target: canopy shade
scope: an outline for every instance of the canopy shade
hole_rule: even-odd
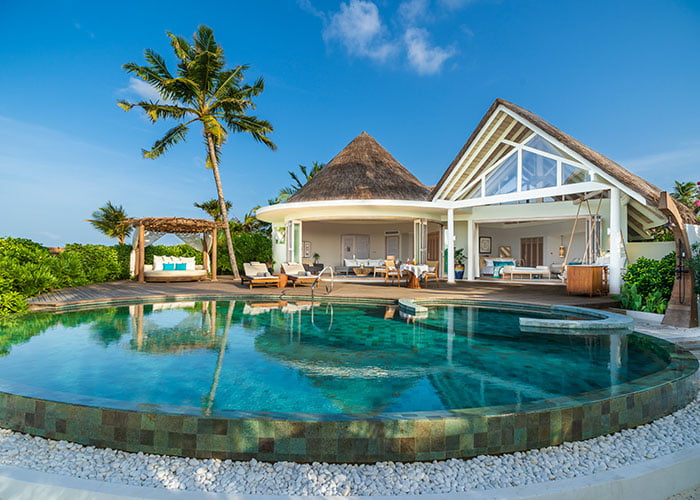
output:
[[[134,227],[143,226],[146,230],[154,232],[171,233],[198,233],[226,227],[224,223],[210,220],[173,217],[148,217],[146,218],[137,219],[131,218],[126,221],[127,224]]]

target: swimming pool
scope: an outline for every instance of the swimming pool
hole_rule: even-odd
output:
[[[0,424],[29,433],[120,449],[202,457],[257,458],[266,460],[329,461],[424,460],[510,451],[584,438],[643,423],[678,408],[693,397],[688,377],[697,369],[697,361],[669,343],[639,334],[582,335],[529,333],[520,329],[520,317],[556,320],[585,319],[586,312],[561,314],[546,308],[526,308],[497,304],[465,305],[459,304],[431,305],[425,315],[407,315],[393,302],[366,304],[272,300],[238,300],[137,304],[28,316],[21,323],[0,325]]]

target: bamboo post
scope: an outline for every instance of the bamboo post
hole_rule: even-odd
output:
[[[217,228],[215,227],[212,231],[212,238],[211,261],[211,281],[217,281],[217,246],[218,241],[217,236]]]
[[[208,252],[206,246],[206,231],[202,233],[202,245],[203,249],[202,251],[203,257],[202,262],[203,260],[203,265],[205,272],[209,272]]]
[[[138,282],[143,283],[145,280],[144,272],[145,260],[145,229],[142,223],[139,227],[138,248]]]

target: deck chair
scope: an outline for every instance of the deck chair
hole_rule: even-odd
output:
[[[255,286],[278,286],[279,282],[279,277],[270,274],[265,263],[252,262],[250,263],[244,263],[243,268],[244,272],[241,276],[241,284],[244,285],[248,282],[250,290]]]
[[[437,270],[439,263],[438,261],[427,261],[426,263],[428,266],[428,271],[424,273],[422,277],[423,277],[426,288],[427,288],[430,278],[433,278],[437,287],[439,283],[438,278],[438,270]]]
[[[376,277],[377,275],[378,274],[386,276],[387,269],[386,265],[381,265],[383,266],[375,266],[373,272],[373,277]],[[395,266],[396,268],[395,261],[396,260],[395,256],[387,256],[385,261],[391,261],[394,268]]]
[[[304,269],[303,265],[296,263],[284,263],[282,266],[282,272],[287,275],[289,280],[293,283],[293,287],[296,287],[297,283],[302,284],[312,284],[317,277]]]
[[[385,284],[390,278],[393,285],[393,279],[397,279],[397,286],[401,287],[400,286],[401,282],[401,271],[397,267],[394,261],[386,260],[384,262],[384,267],[386,268],[385,277],[385,281],[384,279]]]

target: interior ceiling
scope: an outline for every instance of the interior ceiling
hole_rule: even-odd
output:
[[[567,218],[565,219],[559,219],[542,221],[538,220],[532,221],[528,221],[496,222],[479,224],[480,227],[503,229],[509,229],[525,227],[527,228],[543,226],[551,226],[552,224],[567,223],[573,228],[574,218]],[[577,232],[581,232],[585,231],[585,223],[581,216],[579,222],[577,225]]]

